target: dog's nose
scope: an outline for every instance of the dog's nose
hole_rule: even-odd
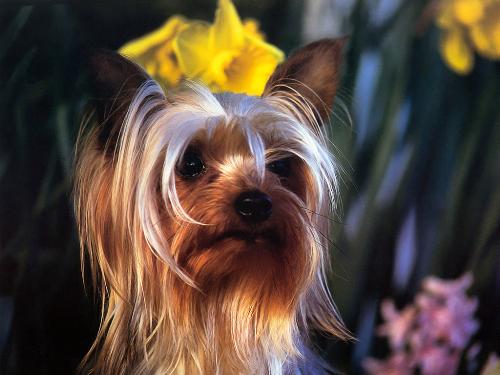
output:
[[[270,197],[262,192],[257,190],[247,191],[240,194],[235,201],[234,204],[236,211],[240,216],[243,219],[248,222],[257,223],[264,221],[269,218],[272,212],[272,201]]]

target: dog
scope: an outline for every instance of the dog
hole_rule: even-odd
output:
[[[93,117],[96,127],[85,126],[77,144],[74,192],[74,202],[83,263],[89,262],[93,284],[102,301],[101,323],[94,343],[83,360],[80,370],[100,374],[303,374],[323,373],[328,370],[311,348],[310,331],[327,333],[343,339],[350,338],[328,291],[326,276],[329,264],[328,235],[331,215],[338,200],[338,165],[330,150],[325,127],[337,90],[344,40],[325,39],[300,48],[279,66],[271,76],[261,97],[230,93],[213,94],[200,83],[186,82],[178,88],[166,92],[138,66],[115,52],[98,51],[89,61],[95,96]]]

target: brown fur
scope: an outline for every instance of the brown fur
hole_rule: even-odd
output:
[[[306,80],[305,85],[318,92],[322,102],[331,103],[335,89],[324,85],[325,78],[307,74],[305,55],[311,61],[324,64],[328,55],[337,58],[339,44],[324,41],[295,54],[273,76],[268,85],[269,92],[261,99],[232,94],[214,96],[201,86],[194,85],[167,95],[137,67],[118,55],[108,54],[94,59],[98,96],[108,95],[97,111],[100,125],[83,137],[78,148],[75,187],[75,207],[82,248],[82,262],[88,257],[94,281],[102,298],[102,319],[97,338],[81,366],[99,374],[282,374],[300,370],[306,373],[319,370],[318,359],[306,349],[309,328],[316,328],[344,338],[349,336],[338,317],[326,287],[325,270],[329,260],[327,241],[329,223],[327,219],[335,197],[335,165],[328,150],[326,137],[318,130],[311,106],[322,112],[322,104],[294,81],[287,90],[281,84],[282,76]],[[247,224],[235,211],[234,202],[240,193],[257,189],[272,198],[272,216],[260,223]],[[205,173],[191,180],[178,174],[178,166],[187,146],[197,150],[205,165]],[[290,175],[282,178],[257,161],[264,158],[266,163],[283,157],[290,158]],[[326,70],[331,81],[336,82],[338,68]],[[193,123],[197,127],[186,135]]]
[[[319,114],[319,121],[326,119],[330,113],[337,90],[340,73],[340,69],[343,49],[347,39],[323,39],[312,43],[294,52],[283,64],[279,65],[269,80],[264,91],[266,95],[270,95],[275,91],[289,90],[295,92],[298,96],[306,99]]]

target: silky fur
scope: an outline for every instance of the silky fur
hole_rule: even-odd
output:
[[[317,105],[282,77],[261,98],[227,93],[213,94],[201,84],[189,83],[167,94],[152,80],[147,80],[138,87],[130,102],[114,139],[102,144],[102,130],[98,127],[83,132],[77,148],[74,200],[82,253],[82,266],[88,260],[94,284],[102,300],[102,316],[97,338],[82,363],[81,371],[101,374],[265,374],[312,373],[321,370],[321,364],[308,348],[308,332],[314,329],[344,338],[349,336],[338,315],[328,290],[325,275],[329,263],[328,248],[329,219],[337,201],[337,165],[329,149],[325,129],[319,121]],[[242,191],[257,189],[272,197],[273,213],[262,225],[250,227],[241,221],[233,207],[234,200]],[[181,178],[176,171],[187,146],[198,150],[206,166],[205,173],[194,179]],[[286,157],[292,158],[289,178],[281,178],[265,168],[268,163]],[[241,238],[241,233],[251,233],[254,241]]]

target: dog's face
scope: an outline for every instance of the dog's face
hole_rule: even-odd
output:
[[[210,294],[221,288],[233,288],[255,294],[249,298],[257,299],[267,292],[273,293],[272,301],[288,305],[297,298],[297,294],[310,282],[311,274],[317,266],[317,255],[311,247],[311,230],[317,221],[313,214],[319,208],[315,206],[319,187],[313,182],[316,165],[307,165],[311,162],[308,148],[320,147],[313,132],[307,132],[306,139],[300,139],[302,128],[294,129],[288,118],[277,114],[275,109],[261,99],[226,94],[222,99],[240,106],[247,114],[233,114],[208,121],[186,141],[175,166],[175,186],[180,205],[192,222],[166,211],[165,218],[170,246],[177,263],[195,282],[203,292]],[[222,107],[227,114],[232,109]]]
[[[108,371],[139,366],[136,351],[144,350],[171,369],[181,362],[184,370],[196,363],[201,372],[224,368],[258,372],[277,359],[292,358],[302,351],[301,331],[312,322],[319,328],[344,335],[325,286],[324,271],[327,260],[328,217],[336,191],[336,168],[321,124],[334,97],[342,41],[323,41],[305,47],[280,66],[271,78],[262,98],[228,93],[214,95],[201,85],[191,84],[167,94],[139,68],[118,55],[106,53],[94,57],[93,66],[97,90],[101,99],[96,109],[100,124],[82,143],[77,171],[76,204],[82,246],[88,248],[92,267],[107,302],[106,325],[99,335],[101,369]],[[118,342],[125,342],[125,337],[118,338],[121,329],[132,331],[140,343],[126,359],[112,354]],[[176,346],[164,336],[185,336],[197,331],[197,339],[208,354],[202,356],[184,352],[201,350],[190,340],[175,339]],[[123,365],[125,359],[135,364]]]

